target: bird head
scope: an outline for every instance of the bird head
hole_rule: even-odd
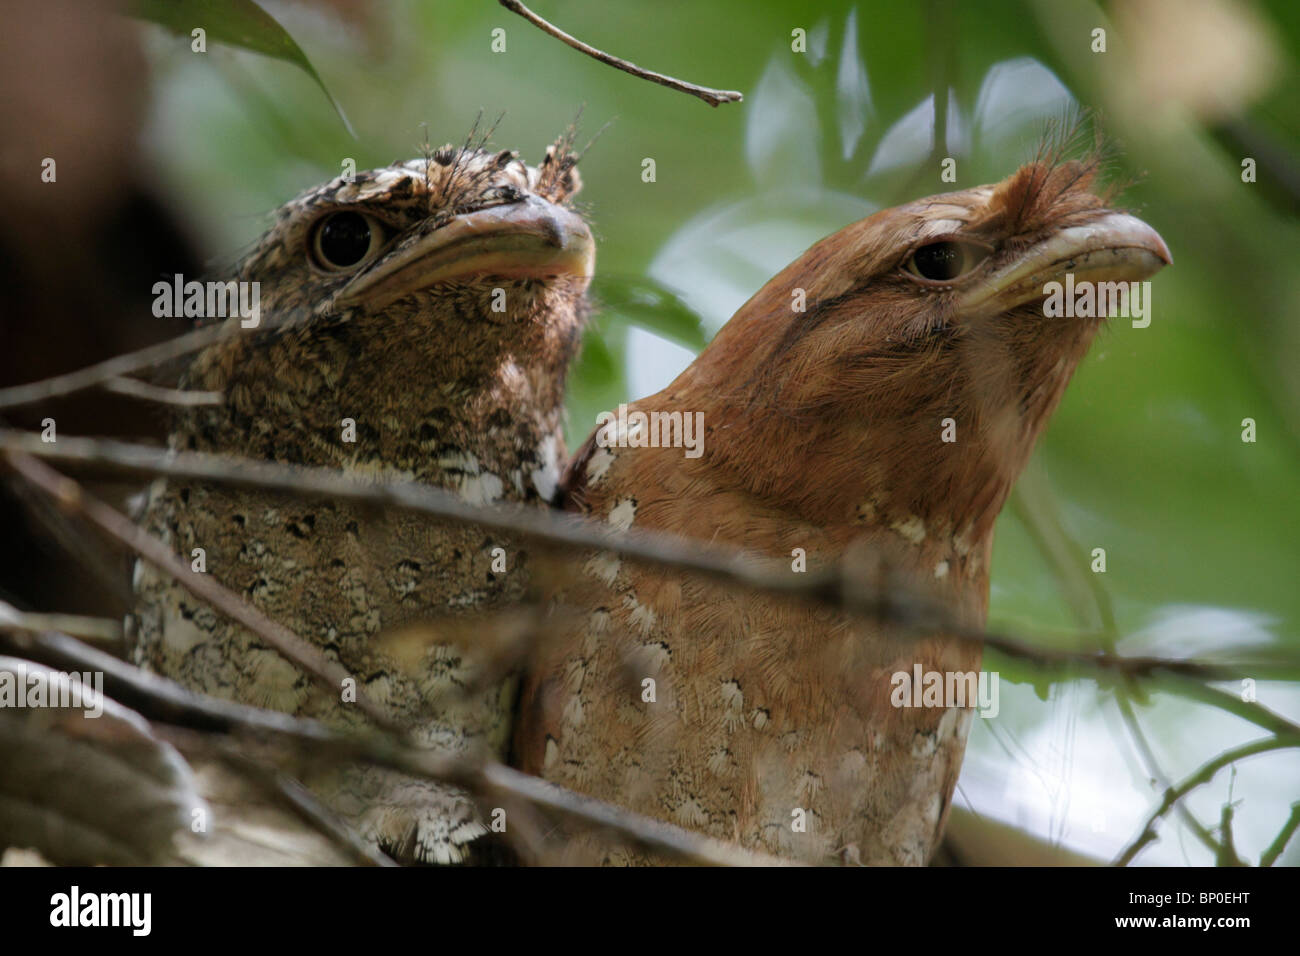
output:
[[[563,137],[536,168],[527,165],[511,150],[494,153],[478,148],[445,146],[425,157],[332,180],[297,197],[279,210],[274,224],[238,268],[240,277],[261,282],[261,300],[273,326],[284,328],[314,321],[360,320],[396,309],[436,323],[438,304],[453,299],[458,309],[491,317],[497,288],[531,300],[582,297],[594,268],[594,242],[586,224],[568,203],[581,187],[574,156]],[[510,308],[516,318],[528,317],[532,309]]]
[[[490,152],[479,146],[444,146],[422,158],[331,180],[280,207],[271,226],[239,264],[234,278],[257,287],[261,320],[251,328],[240,315],[227,319],[229,334],[197,356],[184,377],[189,386],[223,391],[225,406],[196,416],[209,433],[221,422],[271,418],[282,433],[288,419],[329,421],[345,414],[383,417],[394,442],[413,443],[421,433],[436,443],[467,442],[497,409],[490,396],[506,396],[549,422],[560,414],[567,368],[578,347],[594,265],[592,232],[570,202],[581,186],[570,131],[549,148],[538,166],[528,166],[512,151]],[[236,429],[217,443],[249,445],[244,429]],[[472,413],[463,406],[473,394],[481,397]]]
[[[860,522],[904,523],[910,534],[940,525],[973,540],[985,535],[1104,316],[1060,317],[1048,306],[1050,283],[1138,283],[1172,261],[1158,233],[1134,216],[1115,210],[1096,182],[1096,162],[1039,158],[997,184],[937,195],[879,212],[817,243],[763,287],[730,321],[691,367],[664,394],[684,408],[694,401],[707,415],[706,459],[711,457],[746,488],[821,526]]]

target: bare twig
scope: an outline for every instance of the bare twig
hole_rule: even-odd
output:
[[[104,674],[103,694],[157,721],[207,732],[230,734],[243,731],[256,738],[278,735],[295,738],[308,745],[325,740],[333,733],[318,721],[260,709],[198,694],[168,679],[144,670],[68,636],[54,632],[36,633],[0,630],[0,653],[36,661],[54,669],[71,672],[89,671]]]
[[[1293,743],[1300,739],[1300,726],[1255,702],[1248,702],[1241,699],[1240,695],[1228,693],[1198,681],[1179,681],[1170,687],[1183,696],[1231,713]]]
[[[1126,866],[1149,844],[1157,839],[1155,824],[1171,810],[1178,801],[1195,788],[1210,781],[1222,768],[1247,757],[1279,749],[1300,747],[1300,741],[1271,737],[1237,747],[1220,754],[1205,764],[1180,784],[1167,790],[1161,803],[1151,815],[1140,834],[1115,860],[1116,866]]]
[[[160,541],[116,511],[85,493],[81,486],[25,453],[8,451],[4,454],[8,465],[34,487],[48,495],[67,511],[86,520],[157,568],[170,575],[183,587],[255,634],[314,679],[331,695],[340,694],[344,679],[351,677],[346,669],[325,657],[319,650],[279,623],[267,617],[208,575],[194,572]],[[370,718],[382,726],[393,728],[391,718],[358,688],[356,692],[356,705]]]
[[[633,75],[697,97],[714,107],[727,102],[739,102],[744,98],[741,92],[716,89],[700,86],[643,68],[623,59],[613,56],[587,44],[556,27],[529,9],[518,0],[499,0],[502,6],[524,18],[548,34],[560,40],[571,47],[601,62]]]
[[[193,407],[219,404],[223,399],[223,393],[218,391],[192,391],[160,387],[125,376],[120,376],[106,380],[102,386],[107,391],[151,402],[182,407]]]
[[[122,643],[122,622],[113,619],[56,613],[52,614],[21,611],[0,599],[0,628],[36,632],[59,631],[96,644],[114,646]]]
[[[1230,798],[1221,808],[1221,816],[1218,831],[1220,835],[1220,842],[1216,858],[1216,866],[1225,867],[1234,866],[1239,867],[1245,865],[1236,852],[1232,828],[1232,823],[1235,812],[1235,808]]]
[[[32,383],[0,389],[0,410],[26,405],[51,398],[64,396],[160,365],[171,360],[200,350],[212,344],[228,333],[224,323],[205,327],[125,355],[118,356],[79,370]]]
[[[1259,866],[1264,867],[1271,867],[1280,856],[1287,844],[1300,826],[1300,801],[1292,804],[1290,815],[1277,837],[1261,856]]]
[[[417,776],[450,782],[477,794],[504,793],[588,825],[610,829],[632,842],[692,863],[725,866],[790,865],[788,861],[749,851],[585,796],[490,761],[476,765],[469,757],[442,754],[410,746],[390,733],[378,730],[347,734],[335,731],[318,722],[212,698],[190,691],[166,678],[140,670],[62,634],[0,633],[0,651],[64,670],[102,672],[104,694],[156,721],[197,730],[247,736],[259,742],[270,736],[301,747],[310,756],[329,755],[341,760],[358,760]]]

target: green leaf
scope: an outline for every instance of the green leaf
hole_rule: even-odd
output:
[[[603,333],[592,326],[584,336],[582,350],[571,376],[566,405],[568,412],[566,439],[571,449],[582,443],[594,428],[597,414],[616,407],[619,402],[628,401],[627,384],[623,372],[622,354],[625,336],[622,329],[606,329]]]
[[[598,335],[585,337],[578,367],[578,373],[584,384],[594,389],[604,389],[616,384],[620,379],[618,363],[604,340]]]
[[[599,276],[594,283],[594,294],[600,311],[612,319],[623,319],[696,352],[704,348],[709,342],[698,315],[668,288],[648,278],[634,278],[619,276]]]
[[[208,39],[286,61],[302,69],[319,87],[329,100],[348,132],[355,138],[355,133],[340,104],[330,92],[312,64],[295,41],[279,23],[252,0],[134,0],[134,16],[158,24],[182,36],[190,36],[195,27],[205,29]]]

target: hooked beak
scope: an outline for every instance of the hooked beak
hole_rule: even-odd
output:
[[[589,280],[594,270],[594,241],[585,222],[575,213],[531,195],[521,202],[490,207],[461,215],[427,233],[407,239],[345,285],[334,298],[333,306],[346,306],[364,300],[370,310],[380,309],[404,295],[444,282],[482,275],[507,279],[538,279],[566,275]]]
[[[1045,296],[1045,283],[1062,280],[1067,273],[1073,273],[1075,282],[1129,282],[1144,280],[1172,262],[1171,254],[1161,236],[1142,220],[1124,213],[1110,213],[1087,225],[1066,228],[1030,248],[1016,260],[1001,267],[962,293],[959,304],[964,313],[976,315],[998,314]]]

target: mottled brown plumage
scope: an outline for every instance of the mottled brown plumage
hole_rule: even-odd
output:
[[[238,267],[235,279],[260,282],[262,323],[251,330],[230,319],[230,336],[197,356],[183,379],[186,388],[223,391],[223,404],[186,413],[174,424],[171,447],[342,469],[351,475],[410,479],[453,490],[471,502],[546,502],[554,492],[563,453],[561,418],[565,373],[577,347],[594,256],[591,234],[568,202],[580,186],[566,137],[533,169],[507,151],[444,147],[430,156],[326,183],[284,206],[259,244]],[[380,643],[382,634],[516,600],[527,585],[526,560],[511,540],[410,515],[388,516],[351,506],[170,480],[152,488],[143,523],[185,556],[204,548],[206,571],[345,665],[360,688],[423,744],[459,753],[480,749],[499,755],[507,741],[514,682],[472,688],[475,667],[467,649],[428,641]],[[135,660],[202,692],[346,726],[360,725],[365,717],[340,694],[327,694],[280,655],[157,572],[138,565]],[[348,768],[310,781],[371,840],[402,859],[456,863],[468,858],[470,841],[487,831],[468,797],[457,789],[370,768]]]
[[[1026,165],[1002,183],[927,198],[878,213],[819,242],[763,287],[670,387],[631,406],[626,434],[598,431],[575,457],[564,481],[567,507],[617,526],[674,533],[772,556],[793,569],[794,549],[804,549],[808,571],[845,564],[876,585],[942,600],[960,624],[977,629],[985,623],[993,522],[1102,320],[1044,318],[1043,285],[1072,271],[1078,280],[1143,280],[1170,260],[1163,243],[1148,225],[1109,209],[1087,163],[1046,159]],[[978,671],[980,649],[937,632],[918,635],[596,554],[573,577],[559,598],[570,610],[557,634],[541,642],[523,690],[515,744],[519,765],[558,783],[724,839],[810,862],[925,863],[936,845],[950,803],[973,713],[969,707],[899,708],[890,703],[893,673]],[[649,447],[634,412],[704,413],[703,454],[690,459],[680,447]],[[603,834],[563,844],[578,859],[639,863],[651,860]],[[948,418],[956,441],[942,440]]]

